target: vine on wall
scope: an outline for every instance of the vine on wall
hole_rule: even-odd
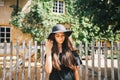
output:
[[[17,27],[22,29],[21,30],[25,33],[30,33],[35,41],[42,42],[40,41],[46,40],[44,39],[48,36],[46,35],[49,34],[50,28],[54,25],[60,23],[64,23],[62,24],[66,23],[71,24],[71,29],[77,33],[73,33],[73,37],[76,41],[77,37],[77,35],[76,35],[79,31],[78,32],[79,26],[79,25],[77,17],[73,16],[74,13],[73,8],[74,10],[73,5],[74,1],[69,0],[65,0],[65,14],[59,15],[61,14],[55,14],[52,12],[53,4],[53,0],[34,0],[31,5],[31,8],[29,13],[25,13],[21,11],[19,11],[17,15],[12,16],[11,23],[12,24]]]

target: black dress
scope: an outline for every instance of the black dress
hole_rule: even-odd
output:
[[[51,74],[50,72],[49,80],[75,80],[74,74],[73,70],[68,67],[67,67],[63,65],[59,66],[61,67],[61,70],[60,71],[55,69],[56,68],[53,68]],[[73,52],[74,55],[76,60],[76,65],[78,65],[82,64],[82,63],[79,56],[76,52]],[[59,58],[61,58],[62,57],[62,53],[59,54],[61,54]]]

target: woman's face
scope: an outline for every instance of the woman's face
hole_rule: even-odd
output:
[[[55,39],[58,44],[62,44],[63,43],[65,39],[65,35],[64,32],[57,32],[59,33],[55,33]]]

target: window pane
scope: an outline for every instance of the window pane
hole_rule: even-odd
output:
[[[53,10],[53,12],[57,12],[57,10]]]
[[[53,8],[53,12],[56,12],[57,14],[57,1],[55,1],[54,4]]]
[[[54,1],[53,12],[58,13],[63,13],[64,11],[63,12],[64,8],[64,2],[62,1],[56,0],[58,1]]]
[[[1,28],[1,32],[5,32],[5,28]]]
[[[1,42],[3,43],[4,42],[4,38],[1,38]]]
[[[6,32],[10,32],[10,28],[6,28]]]
[[[6,33],[6,37],[10,37],[10,33]]]
[[[63,6],[63,1],[59,1],[59,6]]]
[[[1,43],[5,42],[5,39],[9,44],[10,40],[10,30],[11,32],[10,27],[5,26],[1,26],[3,27],[0,27],[0,41]]]
[[[1,37],[5,37],[5,34],[3,33],[1,33]]]
[[[59,1],[59,13],[63,13],[63,1]]]
[[[7,42],[10,42],[10,39],[6,39]]]

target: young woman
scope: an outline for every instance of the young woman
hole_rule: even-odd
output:
[[[78,55],[74,49],[71,42],[70,43],[69,37],[73,31],[67,30],[66,30],[64,26],[60,24],[55,25],[52,29],[52,32],[49,34],[48,39],[46,42],[46,50],[45,65],[46,74],[47,72],[49,75],[49,80],[80,80],[79,77],[78,69],[78,65],[82,64],[81,63],[81,61]]]

